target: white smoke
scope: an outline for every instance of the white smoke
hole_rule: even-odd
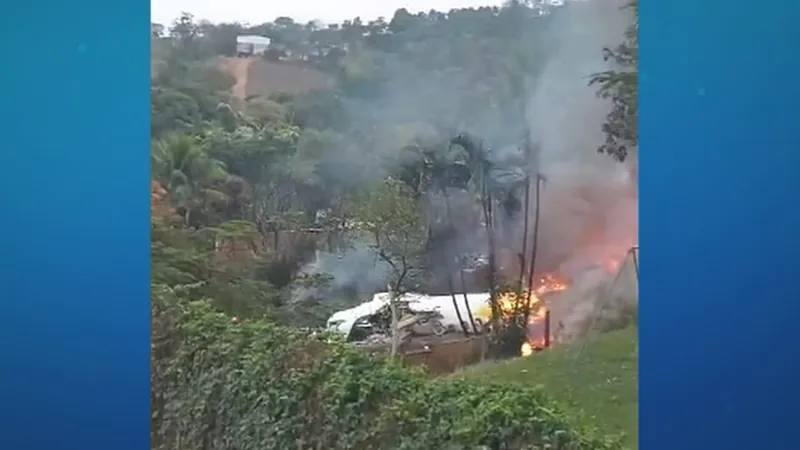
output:
[[[613,68],[603,58],[602,48],[613,48],[622,41],[624,32],[630,21],[630,14],[622,8],[624,0],[592,0],[580,2],[570,2],[558,14],[554,43],[557,47],[532,89],[527,109],[531,140],[539,146],[538,169],[548,181],[542,189],[540,242],[537,260],[552,264],[562,273],[573,275],[608,258],[623,259],[627,250],[638,241],[638,201],[635,186],[627,167],[595,151],[604,138],[601,127],[611,106],[608,101],[597,98],[595,88],[587,86],[591,74]],[[630,280],[631,264],[626,264],[619,278],[600,268],[588,270],[575,280],[575,286],[552,301],[553,314],[568,336],[579,334],[593,321],[608,322],[638,299],[638,282]]]

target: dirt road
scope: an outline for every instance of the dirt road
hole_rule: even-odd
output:
[[[222,66],[227,72],[234,76],[236,82],[232,90],[234,96],[243,99],[247,96],[247,91],[248,75],[250,66],[255,58],[228,57],[224,57],[222,60]]]

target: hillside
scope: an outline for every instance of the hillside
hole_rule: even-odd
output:
[[[536,356],[516,359],[506,362],[476,366],[453,376],[460,377],[493,379],[521,385],[542,385],[550,395],[571,411],[579,423],[600,429],[603,433],[624,433],[626,446],[633,449],[638,448],[638,332],[636,327],[601,335],[588,341],[562,347],[557,347]]]
[[[258,95],[265,97],[271,94],[280,92],[292,94],[305,92],[330,86],[334,81],[327,75],[301,62],[273,62],[260,59],[250,64],[248,70],[248,78],[246,90],[248,96]]]
[[[261,58],[221,57],[220,64],[223,69],[234,76],[236,80],[236,84],[233,89],[233,94],[237,97],[242,98],[252,96],[268,97],[273,94],[280,93],[296,94],[330,86],[333,81],[330,76],[301,62],[285,61],[267,61]]]

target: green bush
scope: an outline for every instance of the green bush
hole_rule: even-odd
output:
[[[179,303],[171,289],[153,288],[152,448],[158,450],[312,450],[401,449],[405,450],[458,449],[619,449],[617,440],[593,438],[572,427],[538,390],[467,380],[430,379],[420,372],[389,361],[373,358],[331,337],[314,337],[261,321],[235,323],[205,302]]]

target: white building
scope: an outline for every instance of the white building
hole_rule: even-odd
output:
[[[269,48],[271,41],[269,38],[256,35],[244,35],[240,36],[237,36],[237,44],[236,48],[237,56],[241,57],[263,55],[265,51]]]

